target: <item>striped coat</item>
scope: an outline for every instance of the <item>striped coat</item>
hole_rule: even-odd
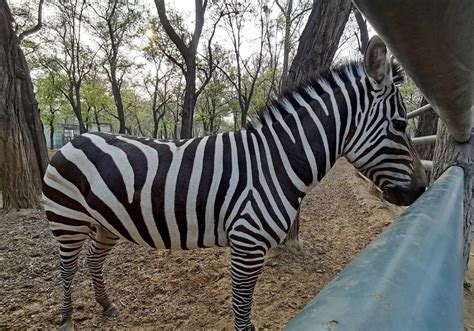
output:
[[[102,270],[106,256],[120,237],[143,246],[171,249],[191,249],[200,247],[231,246],[231,262],[233,304],[236,329],[253,329],[250,318],[253,291],[267,252],[283,240],[296,216],[302,198],[322,179],[339,157],[344,156],[382,189],[387,200],[401,204],[409,204],[423,192],[426,186],[426,178],[405,130],[407,121],[402,99],[396,85],[398,72],[389,62],[384,44],[376,36],[370,43],[363,63],[353,62],[327,72],[291,91],[285,93],[262,111],[245,129],[182,141],[172,142],[103,133],[87,133],[76,138],[61,149],[52,159],[44,177],[43,197],[45,209],[54,237],[59,241],[64,295],[61,324],[63,329],[72,329],[71,284],[77,268],[77,259],[86,238],[92,239],[87,256],[87,264],[91,272],[97,301],[103,306],[105,315],[116,314],[116,309],[106,293]]]

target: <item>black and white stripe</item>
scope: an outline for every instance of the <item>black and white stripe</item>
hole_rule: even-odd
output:
[[[65,294],[62,308],[63,328],[72,327],[71,284],[77,265],[77,257],[85,240],[90,236],[92,241],[86,262],[91,271],[97,299],[108,315],[116,311],[105,291],[102,269],[106,256],[120,237],[138,244],[155,248],[178,249],[192,249],[200,247],[227,246],[231,248],[233,303],[236,329],[251,329],[250,312],[253,292],[267,252],[283,240],[295,218],[301,200],[323,177],[339,157],[344,156],[383,189],[411,185],[416,182],[418,162],[406,134],[397,121],[406,122],[405,111],[390,69],[385,83],[374,83],[363,64],[353,62],[326,73],[294,90],[285,93],[265,110],[246,129],[178,142],[170,142],[102,133],[85,133],[66,145],[53,157],[44,177],[43,200],[53,234],[60,244],[61,270]]]

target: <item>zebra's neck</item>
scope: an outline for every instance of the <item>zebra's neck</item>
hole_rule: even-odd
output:
[[[260,119],[250,125],[249,130],[254,130],[261,136],[266,138],[274,153],[278,178],[287,177],[292,184],[285,189],[293,189],[297,195],[302,197],[312,189],[325,175],[335,163],[338,158],[344,155],[346,144],[351,138],[357,123],[360,119],[365,107],[368,103],[366,78],[361,65],[357,63],[353,63],[336,72],[329,72],[324,78],[320,78],[283,95],[280,99],[268,107],[264,113],[260,114]]]

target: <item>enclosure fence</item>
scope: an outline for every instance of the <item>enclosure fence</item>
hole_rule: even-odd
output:
[[[452,166],[411,206],[354,260],[297,315],[290,321],[285,330],[439,330],[463,330],[463,277],[464,273],[463,250],[463,210],[464,176],[463,168]]]

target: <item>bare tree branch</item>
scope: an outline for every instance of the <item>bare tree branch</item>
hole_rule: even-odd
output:
[[[23,31],[18,37],[19,42],[21,42],[24,38],[37,32],[41,29],[42,25],[42,8],[44,0],[40,0],[38,10],[38,20],[36,25],[30,29]]]

